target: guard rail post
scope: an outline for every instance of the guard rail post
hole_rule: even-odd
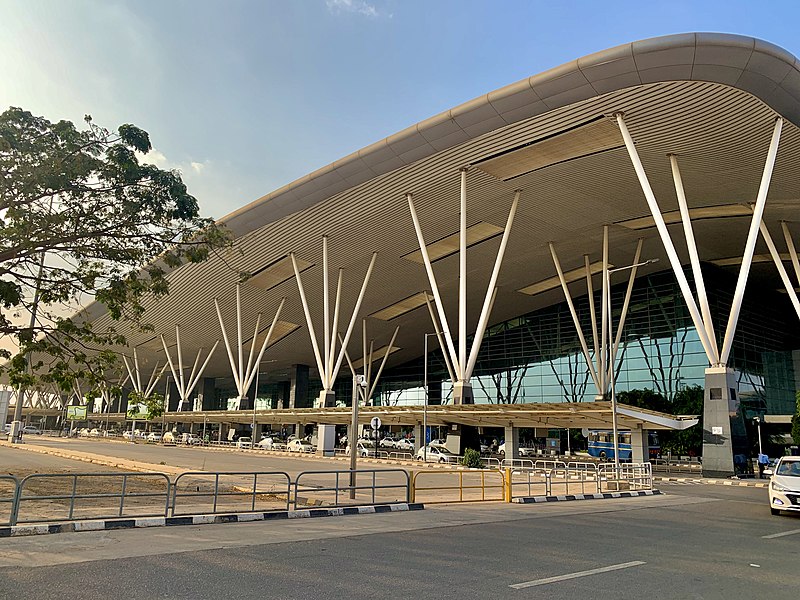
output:
[[[504,471],[504,501],[508,503],[512,502],[513,493],[512,488],[513,488],[512,479],[512,468],[506,467]]]
[[[409,503],[415,503],[415,480],[416,482],[415,473],[412,469],[408,471],[409,477]]]

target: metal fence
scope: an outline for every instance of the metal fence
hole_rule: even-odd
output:
[[[413,471],[411,482],[411,494],[410,501],[432,503],[482,501],[502,501],[506,499],[505,492],[506,473],[501,470],[492,469],[451,471],[447,470],[430,470]]]
[[[298,474],[295,479],[295,488],[294,503],[296,507],[303,505],[323,505],[336,507],[382,503],[408,502],[410,497],[410,477],[405,469],[365,469],[353,472],[349,470],[321,471],[305,471]]]
[[[12,503],[13,507],[9,524],[28,523],[47,521],[71,521],[91,519],[163,516],[170,508],[170,481],[167,475],[160,473],[94,473],[52,474],[38,473],[29,475],[19,481]]]
[[[8,475],[0,475],[0,525],[144,517],[165,517],[195,514],[221,514],[241,512],[264,512],[304,508],[311,505],[332,507],[407,502],[410,496],[410,476],[404,469],[371,469],[352,472],[348,469],[335,471],[308,471],[299,473],[293,482],[289,473],[278,471],[240,472],[188,472],[180,474],[173,481],[164,473],[103,473],[33,474],[21,479]]]
[[[172,485],[172,516],[201,513],[212,514],[243,511],[289,510],[292,494],[292,482],[288,473],[277,471],[257,472],[188,472],[178,475]]]

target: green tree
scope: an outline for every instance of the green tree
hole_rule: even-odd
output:
[[[128,400],[128,418],[135,419],[141,418],[145,420],[149,420],[157,418],[163,415],[165,402],[162,394],[154,392],[146,396],[134,390],[129,393]]]
[[[796,411],[792,418],[791,435],[795,444],[800,445],[800,391],[796,391]]]
[[[702,445],[704,389],[696,385],[684,388],[675,393],[674,399],[670,402],[659,393],[649,389],[624,391],[618,394],[617,398],[620,403],[674,415],[696,415],[700,418],[698,424],[685,430],[679,431],[659,431],[659,437],[662,453],[671,452],[678,455],[695,454],[699,456],[702,452]]]
[[[113,132],[98,126],[87,115],[83,129],[68,121],[52,122],[13,106],[0,115],[0,334],[16,338],[20,351],[7,367],[11,384],[29,384],[38,370],[47,371],[47,377],[68,390],[71,378],[98,379],[98,373],[109,368],[115,357],[102,349],[125,342],[124,334],[115,327],[98,331],[86,316],[73,316],[75,309],[93,298],[103,305],[114,320],[129,320],[147,329],[142,321],[143,299],[168,294],[167,273],[181,264],[206,260],[210,252],[228,242],[224,229],[199,216],[197,200],[189,194],[178,171],[163,170],[140,159],[152,149],[148,133],[127,123]],[[38,310],[32,329],[26,322],[35,305]]]

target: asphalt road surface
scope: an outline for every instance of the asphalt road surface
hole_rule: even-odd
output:
[[[170,598],[174,600],[216,598],[247,599],[395,598],[424,599],[634,598],[673,599],[797,599],[800,581],[800,518],[770,516],[765,490],[704,485],[665,485],[663,497],[525,505],[486,503],[436,506],[417,512],[237,524],[95,532],[7,539],[0,542],[0,598]]]

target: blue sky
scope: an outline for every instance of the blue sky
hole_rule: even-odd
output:
[[[578,57],[622,43],[653,36],[690,31],[717,31],[739,33],[765,39],[798,55],[800,48],[796,30],[800,9],[798,2],[572,2],[441,0],[232,0],[228,1],[0,0],[0,107],[19,106],[50,119],[79,120],[89,112],[98,124],[111,128],[129,121],[149,131],[155,148],[152,160],[161,166],[180,169],[206,216],[220,217],[253,200],[324,165],[417,122],[480,95]]]

